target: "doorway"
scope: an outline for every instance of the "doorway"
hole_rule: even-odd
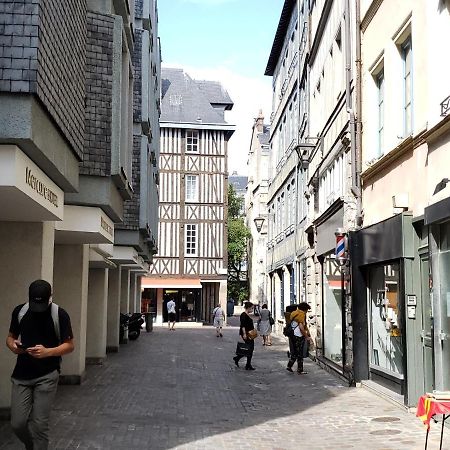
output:
[[[430,268],[429,259],[428,255],[422,255],[420,261],[421,290],[422,306],[422,329],[421,333],[422,347],[422,358],[424,370],[423,392],[431,392],[434,388],[434,360],[433,337],[433,312],[429,286]]]
[[[164,289],[163,298],[163,322],[167,322],[168,319],[167,304],[170,300],[174,300],[176,305],[176,318],[177,322],[196,322],[200,313],[200,289]]]

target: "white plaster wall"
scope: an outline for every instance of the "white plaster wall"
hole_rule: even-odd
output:
[[[398,34],[410,15],[413,58],[413,132],[416,133],[426,126],[426,109],[427,87],[426,78],[428,70],[426,66],[426,26],[425,11],[421,1],[413,0],[408,2],[391,0],[386,0],[382,4],[362,37],[362,58],[363,74],[362,78],[363,118],[363,164],[375,157],[378,149],[378,91],[375,79],[380,67],[384,67],[384,154],[388,153],[405,139],[404,132],[403,103],[403,62],[399,43],[405,37]]]
[[[3,334],[2,339],[6,339],[10,324],[12,311],[18,304],[27,302],[29,284],[36,279],[44,279],[53,285],[53,259],[54,237],[54,222],[32,223],[0,222],[0,284],[3,288],[0,303],[0,328]],[[16,361],[16,357],[3,343],[0,347],[0,409],[9,408],[11,388],[9,380]]]
[[[367,163],[376,155],[378,140],[377,128],[378,124],[377,91],[373,75],[379,65],[384,65],[385,81],[385,118],[384,155],[389,155],[403,140],[402,58],[395,40],[405,22],[410,16],[413,56],[413,137],[432,128],[442,120],[440,116],[440,102],[450,94],[448,79],[449,60],[442,53],[442,44],[450,39],[450,8],[437,2],[424,2],[416,0],[408,2],[385,0],[365,32],[362,41],[363,87],[363,171],[370,167]],[[450,138],[447,131],[438,139],[431,139],[413,149],[413,145],[408,153],[376,172],[364,182],[363,204],[364,210],[364,227],[394,215],[392,199],[394,195],[408,193],[408,209],[412,211],[414,216],[420,216],[431,200],[436,185],[441,179],[449,177],[449,162]]]

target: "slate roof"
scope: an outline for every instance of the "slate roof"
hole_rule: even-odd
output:
[[[236,192],[237,193],[241,193],[239,194],[245,193],[247,187],[248,181],[248,177],[246,176],[234,175],[230,175],[229,178],[229,183],[233,185]]]
[[[224,118],[224,109],[232,109],[233,103],[227,92],[219,82],[213,81],[198,81],[193,79],[182,69],[162,68],[161,73],[162,85],[161,122],[203,124],[227,124]]]
[[[281,14],[278,26],[273,43],[266,69],[264,74],[271,76],[273,75],[283,46],[285,37],[288,29],[291,16],[293,10],[296,3],[296,0],[285,0]]]
[[[199,80],[195,80],[195,82],[199,88],[207,97],[212,105],[219,105],[224,106],[226,110],[231,110],[233,106],[233,103],[227,92],[223,87],[220,82],[215,81]]]

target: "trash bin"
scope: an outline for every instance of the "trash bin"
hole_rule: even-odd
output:
[[[227,316],[230,317],[234,315],[234,299],[233,301],[232,299],[227,301]]]
[[[149,332],[153,331],[153,314],[151,313],[144,313],[146,325],[146,331]]]

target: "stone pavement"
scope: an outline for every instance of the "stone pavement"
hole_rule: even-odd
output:
[[[235,368],[232,358],[237,342],[237,327],[226,327],[223,339],[216,338],[213,327],[181,329],[171,332],[164,328],[157,328],[151,333],[143,332],[138,340],[122,346],[118,354],[109,355],[104,365],[88,367],[86,382],[81,386],[60,386],[51,426],[51,449],[240,449],[277,450],[306,448],[310,450],[333,449],[402,450],[423,449],[425,431],[419,420],[409,413],[362,388],[348,388],[337,379],[308,360],[306,364],[307,375],[286,372],[286,344],[284,338],[277,338],[272,347],[263,347],[258,339],[253,361],[257,370],[253,372]],[[6,422],[0,422],[0,450],[21,448]],[[438,449],[439,426],[433,424],[429,449]],[[449,434],[443,448],[450,448]]]

